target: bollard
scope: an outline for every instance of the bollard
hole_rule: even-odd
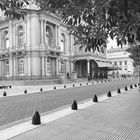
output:
[[[109,91],[107,95],[107,97],[111,97],[111,92]]]
[[[27,93],[27,90],[25,88],[24,93]]]
[[[95,95],[94,94],[93,102],[98,102],[98,97]]]
[[[34,111],[36,112],[34,113],[32,119],[32,123],[33,125],[37,125],[41,124],[41,122],[40,115],[38,111]]]
[[[74,100],[71,107],[72,110],[78,110],[77,104],[76,100]]]
[[[120,87],[119,89],[118,87],[117,93],[121,93]]]

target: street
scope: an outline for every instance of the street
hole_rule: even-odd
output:
[[[31,117],[35,110],[37,110],[41,113],[47,112],[63,106],[71,104],[73,101],[74,100],[81,101],[86,99],[93,98],[94,94],[99,95],[107,93],[109,90],[112,91],[116,90],[119,88],[123,88],[126,86],[130,86],[131,84],[135,84],[137,81],[137,79],[124,79],[126,80],[111,81],[113,82],[103,83],[102,85],[102,83],[95,85],[90,85],[63,89],[54,90],[50,91],[45,91],[32,94],[25,94],[17,96],[4,97],[0,98],[0,127],[14,122],[20,120],[24,119],[28,117]]]

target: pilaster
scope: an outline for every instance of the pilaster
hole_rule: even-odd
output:
[[[12,48],[13,44],[13,24],[11,20],[9,22],[9,48]]]
[[[27,37],[27,47],[29,51],[31,48],[30,49],[31,45],[31,26],[30,19],[31,21],[30,15],[27,15],[27,27],[26,25],[27,31],[26,35]]]
[[[14,76],[14,72],[13,74],[14,71],[13,68],[14,66],[12,54],[10,55],[9,64],[9,73],[10,77]]]
[[[43,69],[41,69],[42,71],[42,76],[46,75],[45,74],[45,57],[41,57],[42,64],[41,62],[42,66],[41,68]]]
[[[44,23],[45,22],[42,18],[40,21],[41,33],[41,37],[40,35],[41,38],[40,39],[41,47],[44,47],[45,45],[45,36]]]
[[[90,60],[88,58],[87,63],[87,74],[89,77],[90,73]]]

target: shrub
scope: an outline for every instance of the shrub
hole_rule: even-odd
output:
[[[9,87],[10,88],[12,88],[11,84]]]
[[[88,83],[85,84],[88,85]]]
[[[120,87],[119,89],[118,87],[117,93],[121,93]]]
[[[64,85],[64,88],[66,88],[66,85]]]
[[[130,85],[130,89],[133,89],[133,85]]]
[[[40,87],[40,91],[43,91],[42,87],[41,89]]]
[[[54,86],[54,89],[56,89],[56,86]]]
[[[128,89],[126,85],[125,90],[126,92]]]
[[[82,86],[81,82],[80,85],[81,86]]]
[[[137,87],[137,84],[135,84],[135,87]]]
[[[111,92],[109,91],[107,95],[107,97],[111,97]]]
[[[41,122],[40,115],[38,111],[34,111],[36,112],[34,113],[32,119],[32,123],[33,125],[37,125],[41,124]]]
[[[27,93],[27,90],[25,88],[24,93]]]
[[[74,87],[75,87],[74,83],[73,86]]]
[[[78,110],[77,104],[76,100],[74,100],[71,107],[72,110]]]
[[[94,84],[93,81],[92,84]]]
[[[3,96],[7,96],[7,94],[5,90],[3,93]]]
[[[98,102],[98,97],[95,95],[94,94],[93,101],[94,102]]]

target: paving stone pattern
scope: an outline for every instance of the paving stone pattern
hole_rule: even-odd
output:
[[[75,98],[78,102],[79,101],[89,98],[93,98],[94,93],[98,95],[109,92],[107,91],[110,90],[115,90],[119,87],[121,88],[136,82],[136,80],[134,79],[132,80],[116,81],[114,82],[102,84],[86,86],[81,86],[76,88],[72,88],[61,90],[45,91],[37,93],[31,94],[24,94],[19,96],[15,96],[5,97],[0,98],[0,126],[4,126],[11,123],[24,119],[28,117],[31,117],[35,110],[39,111],[41,113],[47,112],[54,109],[67,105],[71,104]]]
[[[70,115],[47,124],[43,124],[38,128],[28,132],[20,135],[10,140],[22,140],[26,139],[31,140],[140,140],[140,93],[137,92],[137,90],[132,90],[135,92],[129,91],[128,93],[120,94],[117,96],[111,98],[102,102],[95,104],[92,106],[85,109],[79,110],[77,112]]]

